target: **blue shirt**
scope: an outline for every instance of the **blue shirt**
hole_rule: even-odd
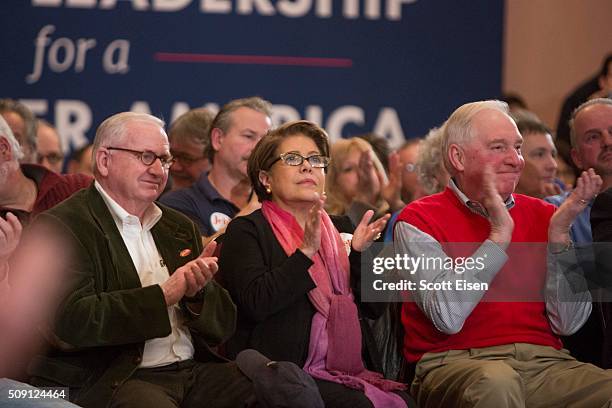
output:
[[[208,177],[208,173],[202,173],[197,182],[190,187],[165,194],[160,199],[161,203],[181,212],[191,218],[198,226],[203,236],[210,236],[227,225],[232,218],[239,212],[239,208],[229,201],[222,197],[209,181]]]
[[[591,200],[583,211],[579,213],[570,228],[570,236],[573,242],[577,244],[590,243],[592,242],[592,235],[590,221],[590,216],[593,200]],[[571,192],[565,192],[554,196],[546,197],[544,200],[558,207],[566,200],[570,193]]]

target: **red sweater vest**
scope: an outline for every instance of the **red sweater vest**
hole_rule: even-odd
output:
[[[473,310],[458,333],[449,335],[439,331],[412,301],[404,303],[402,310],[402,321],[405,331],[403,352],[406,359],[411,362],[417,362],[426,352],[440,352],[450,350],[485,347],[519,342],[551,346],[559,349],[562,345],[560,340],[552,331],[546,315],[545,306],[541,296],[546,274],[546,258],[543,244],[538,245],[539,249],[526,257],[512,255],[512,251],[525,253],[524,249],[529,244],[521,244],[523,248],[516,251],[509,247],[509,259],[493,280],[485,297]],[[405,208],[398,218],[398,222],[406,222],[431,236],[441,243],[481,243],[488,238],[490,227],[489,221],[482,216],[472,213],[448,187],[444,192],[418,200]],[[547,241],[549,223],[555,207],[539,199],[515,194],[515,205],[509,212],[515,224],[511,242],[540,243]],[[531,294],[527,299],[536,301],[508,302],[486,301],[488,296],[513,286],[521,296]],[[469,256],[479,245],[474,245],[467,254],[465,245],[459,250],[465,253],[448,253],[450,257]]]

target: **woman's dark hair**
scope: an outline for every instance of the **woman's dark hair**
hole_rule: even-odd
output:
[[[270,200],[271,194],[267,193],[265,187],[259,179],[259,172],[269,170],[279,156],[278,148],[283,140],[291,136],[303,135],[313,140],[319,150],[320,154],[329,157],[329,146],[328,135],[321,127],[310,121],[301,120],[286,123],[279,127],[268,132],[257,144],[251,154],[248,162],[247,173],[259,201]]]

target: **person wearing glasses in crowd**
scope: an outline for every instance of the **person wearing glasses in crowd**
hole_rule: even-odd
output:
[[[0,115],[0,217],[11,211],[22,223],[27,225],[33,216],[54,206],[70,196],[75,192],[91,184],[92,178],[83,174],[65,175],[58,174],[43,167],[35,164],[19,164],[23,156],[23,149],[5,120]]]
[[[56,173],[61,173],[63,168],[64,156],[62,150],[60,137],[56,129],[48,122],[42,119],[38,119],[37,136],[36,150],[37,152],[37,163],[42,166]]]
[[[47,227],[54,231],[59,239],[65,240],[70,266],[65,278],[65,294],[56,313],[56,323],[53,329],[53,348],[31,366],[32,385],[70,387],[70,400],[85,407],[193,407],[200,406],[233,407],[242,406],[252,393],[251,383],[234,365],[211,350],[233,333],[235,318],[235,308],[228,294],[212,279],[217,270],[217,259],[212,256],[216,242],[203,248],[200,234],[195,224],[182,214],[154,202],[165,187],[169,169],[173,163],[163,121],[149,114],[124,112],[107,118],[98,128],[94,142],[94,184],[37,218],[32,227]]]
[[[406,406],[405,400],[396,392],[404,388],[401,384],[386,380],[380,374],[368,370],[380,366],[370,337],[361,335],[369,332],[360,317],[379,317],[384,311],[386,303],[360,303],[360,255],[382,231],[388,219],[388,215],[370,223],[374,212],[368,210],[355,230],[347,217],[329,216],[325,210],[325,169],[330,164],[328,138],[324,130],[307,120],[287,123],[272,131],[257,144],[248,162],[248,175],[262,207],[246,216],[238,217],[228,224],[220,254],[220,281],[229,291],[238,309],[237,333],[225,344],[230,359],[243,349],[253,348],[272,359],[290,361],[301,367],[315,379],[326,407],[387,407]]]
[[[250,97],[230,101],[221,108],[213,121],[205,146],[205,154],[211,164],[210,171],[201,174],[198,180],[190,187],[165,194],[160,201],[164,204],[185,214],[198,224],[203,236],[210,237],[220,235],[233,217],[250,213],[258,206],[247,176],[247,161],[255,145],[267,133],[271,126],[271,103],[258,97]]]
[[[420,155],[420,149],[422,142],[421,138],[416,137],[410,139],[397,151],[399,155],[402,166],[402,182],[401,197],[403,202],[407,204],[425,195],[425,194],[418,178],[418,171],[417,162]]]
[[[209,171],[210,167],[210,163],[204,151],[206,147],[211,124],[214,118],[214,114],[205,108],[197,108],[189,111],[178,117],[171,125],[169,129],[168,135],[171,153],[175,161],[170,169],[170,173],[172,181],[172,191],[189,187],[196,182],[201,175]]]

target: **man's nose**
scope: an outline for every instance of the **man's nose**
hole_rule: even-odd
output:
[[[517,150],[513,148],[508,150],[510,151],[507,153],[506,157],[506,162],[511,165],[515,167],[521,167],[524,162],[524,160],[522,157],[521,153]]]
[[[159,157],[155,159],[155,160],[148,168],[149,172],[153,174],[159,175],[163,175],[165,171],[165,170],[160,158]]]
[[[558,167],[557,161],[555,159],[552,155],[549,155],[546,162],[547,169],[556,171]]]

